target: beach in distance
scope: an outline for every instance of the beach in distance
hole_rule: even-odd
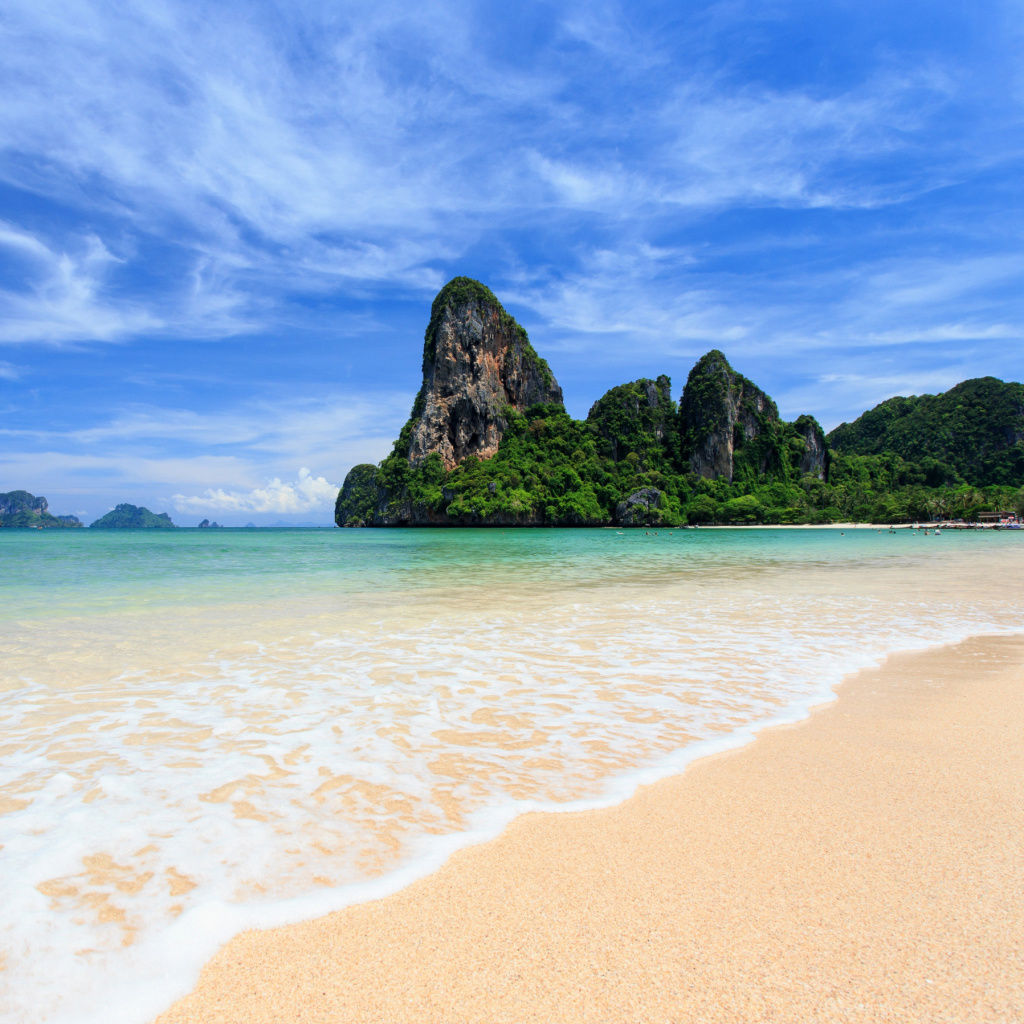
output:
[[[10,1021],[151,1022],[193,988],[207,959],[218,955],[195,995],[169,1013],[177,1020],[393,1019],[404,992],[426,1019],[531,1020],[521,1000],[537,998],[535,1019],[595,1019],[595,1000],[610,1000],[607,1019],[670,1019],[695,964],[726,988],[726,962],[792,979],[799,951],[734,945],[729,929],[803,929],[816,904],[798,899],[787,863],[760,863],[755,881],[780,895],[749,928],[731,896],[689,938],[673,929],[672,901],[729,864],[696,863],[661,845],[663,818],[623,846],[602,846],[609,822],[661,803],[659,779],[701,795],[709,819],[680,818],[710,858],[731,818],[708,773],[746,758],[705,759],[745,744],[765,726],[800,721],[848,676],[895,656],[986,636],[1008,673],[1021,625],[1011,599],[1024,562],[1018,533],[986,530],[935,535],[870,528],[813,530],[684,530],[306,530],[2,531],[7,599],[0,623],[5,756],[0,781],[4,969],[0,1005]],[[414,973],[365,993],[345,958],[385,958],[367,936],[390,942],[416,894],[471,888],[486,876],[506,894],[516,915],[491,928],[490,911],[451,903],[447,942],[477,944],[478,958],[467,972],[458,951],[416,931],[425,955],[403,965]],[[916,779],[917,763],[880,774],[877,757],[855,760],[816,769],[807,807],[794,798],[777,833],[798,835],[829,859],[846,820],[809,816],[845,777],[876,777],[872,809],[850,809],[879,843],[896,836],[899,815],[879,818],[890,774]],[[561,879],[556,903],[533,909],[512,899],[548,877],[541,850],[521,848],[514,869],[502,861],[517,838],[540,828],[571,872],[576,822],[585,822],[600,873]],[[985,935],[953,930],[935,948],[972,951],[958,971],[971,993],[992,977],[1001,1001],[974,1019],[999,1020],[1011,994],[1000,959],[979,957]],[[973,830],[941,861],[922,905],[970,893]],[[807,933],[816,978],[838,978],[831,997],[846,1002],[884,977],[830,974]],[[778,749],[758,772],[769,780],[783,770],[792,736],[818,734],[818,716],[806,726],[761,735]],[[947,676],[957,701],[973,702],[974,662],[956,654]],[[975,741],[994,757],[1001,741],[967,725],[954,733],[969,765]],[[669,942],[657,980],[635,951],[642,938]],[[485,943],[532,928],[549,929],[513,954]],[[985,847],[1008,872],[1018,848],[993,831]],[[454,1017],[440,1009],[449,985],[475,989]],[[608,900],[605,931],[576,914]],[[893,986],[925,985],[912,956]],[[1011,812],[991,780],[984,792],[996,816]],[[760,1020],[757,1001],[730,1009],[737,1020]],[[956,804],[944,789],[930,804],[940,816]],[[843,859],[844,896],[861,883]],[[313,931],[253,932],[306,921]],[[912,709],[899,713],[910,737],[918,730]],[[757,976],[735,999],[767,991]],[[882,871],[888,853],[866,852]],[[666,885],[662,916],[650,916]]]

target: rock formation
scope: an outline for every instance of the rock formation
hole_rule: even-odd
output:
[[[346,476],[336,500],[335,513],[335,521],[337,525],[359,527],[373,523],[380,498],[375,481],[377,467],[371,464],[360,464],[353,467]]]
[[[823,429],[813,416],[802,415],[792,424],[797,433],[804,438],[806,450],[800,459],[798,467],[801,473],[814,475],[820,480],[826,479],[829,462],[829,448]]]
[[[657,488],[646,487],[638,490],[616,506],[615,520],[618,525],[631,526],[657,525],[662,519],[658,510],[661,503],[661,493]]]
[[[54,516],[49,512],[47,499],[42,496],[35,496],[23,489],[0,494],[0,527],[25,527],[68,528],[81,527],[81,522],[73,515]]]
[[[506,409],[521,411],[534,404],[562,404],[562,392],[545,361],[536,354],[525,332],[484,285],[465,277],[456,277],[443,288],[433,302],[424,345],[422,386],[414,406],[408,456],[411,465],[419,465],[430,453],[438,452],[447,471],[471,454],[485,459],[496,452],[507,425]]]
[[[671,437],[676,429],[677,411],[675,402],[671,399],[671,379],[663,374],[655,380],[642,379],[612,388],[590,408],[587,420],[595,426],[602,440],[600,453],[617,462],[634,452],[643,459],[651,448],[667,445],[674,448]]]
[[[717,350],[710,350],[690,371],[680,402],[680,427],[683,459],[688,460],[690,470],[700,476],[713,479],[721,477],[731,482],[734,474],[734,452],[746,442],[756,439],[771,424],[779,423],[778,409],[772,399],[747,379],[734,371],[723,354]]]
[[[145,507],[139,507],[126,503],[122,503],[102,517],[91,524],[90,528],[103,529],[175,528],[167,513],[155,514]]]
[[[335,504],[335,522],[340,526],[680,526],[689,521],[714,521],[722,509],[727,521],[756,521],[766,510],[754,491],[777,483],[793,485],[810,473],[824,482],[830,452],[819,425],[811,416],[784,424],[771,397],[732,369],[722,352],[710,351],[691,370],[679,406],[672,400],[670,377],[643,378],[611,388],[591,408],[586,421],[575,420],[563,409],[561,389],[525,334],[484,285],[466,278],[456,278],[442,289],[433,303],[423,351],[423,381],[410,417],[388,457],[378,465],[360,464],[349,470]],[[693,477],[722,478],[733,487],[724,494]]]

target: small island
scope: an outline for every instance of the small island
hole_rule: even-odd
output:
[[[90,524],[90,528],[101,529],[176,528],[167,513],[156,514],[144,507],[139,507],[126,503],[122,503],[96,521]]]
[[[0,527],[16,528],[79,528],[83,525],[75,515],[54,516],[49,512],[47,499],[41,495],[37,497],[24,490],[16,490],[0,494]]]

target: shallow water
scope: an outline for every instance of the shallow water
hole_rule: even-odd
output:
[[[697,753],[738,742],[765,721],[797,717],[848,673],[898,650],[954,641],[972,633],[1021,631],[1017,613],[1006,605],[1024,564],[1024,538],[1005,533],[925,535],[858,530],[628,531],[0,531],[3,601],[0,607],[0,928],[2,1013],[11,1021],[145,1021],[188,986],[205,957],[238,928],[299,919],[387,891],[439,863],[454,847],[494,833],[517,812],[620,800],[639,782],[679,768]]]

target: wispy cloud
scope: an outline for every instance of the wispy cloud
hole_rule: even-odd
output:
[[[104,288],[111,257],[109,239],[82,235],[77,255],[64,245],[38,242],[39,278],[25,293],[9,295],[8,340],[106,339],[162,330],[223,336],[273,323],[284,295],[377,284],[429,292],[443,281],[438,262],[455,260],[496,230],[545,229],[553,213],[593,213],[652,226],[674,210],[711,210],[737,204],[819,207],[873,206],[948,180],[948,172],[922,160],[880,177],[862,174],[862,161],[913,151],[915,137],[940,114],[954,90],[950,77],[930,64],[908,70],[872,69],[845,88],[812,95],[804,86],[769,87],[687,66],[677,37],[675,51],[619,3],[584,11],[574,4],[556,4],[551,13],[552,46],[513,62],[478,39],[486,19],[448,4],[299,5],[287,20],[260,5],[195,8],[163,0],[117,13],[84,0],[67,0],[58,8],[13,0],[2,26],[7,78],[0,78],[0,123],[5,141],[4,180],[104,219],[111,233],[175,237],[181,250],[179,273],[141,304]],[[602,74],[619,80],[621,93],[602,89]]]
[[[136,302],[113,299],[103,294],[110,267],[120,262],[96,235],[88,235],[74,240],[74,250],[57,251],[38,238],[9,224],[0,223],[0,248],[19,262],[25,284],[20,290],[7,286],[0,289],[0,342],[60,342],[90,340],[110,341],[159,329],[164,325]]]

